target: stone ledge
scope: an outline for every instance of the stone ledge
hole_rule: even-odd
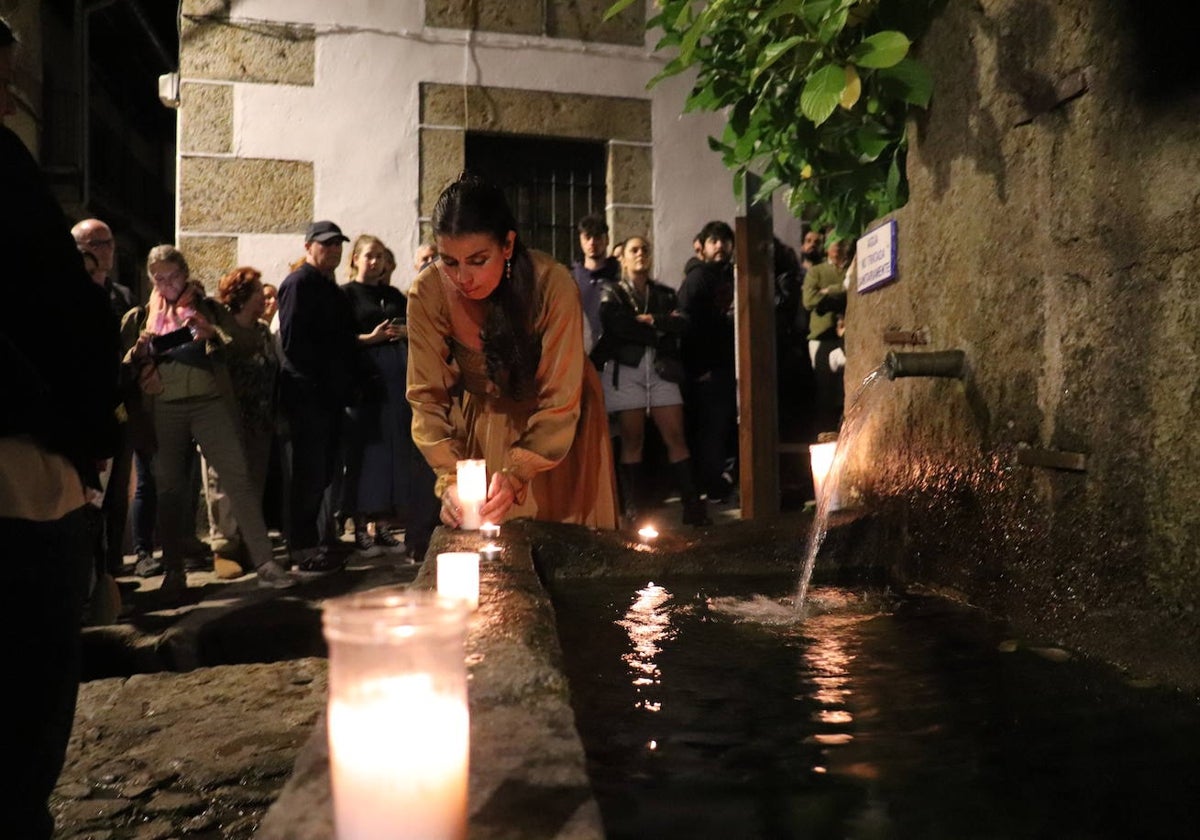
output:
[[[498,561],[481,563],[481,603],[470,624],[467,643],[470,679],[469,702],[471,719],[470,836],[474,838],[538,837],[559,840],[588,840],[605,837],[601,817],[587,777],[584,750],[574,725],[552,606],[535,570],[525,523],[509,523],[498,541],[505,550]],[[293,773],[255,836],[264,840],[326,840],[334,835],[326,728],[323,713],[296,761]],[[476,534],[437,529],[425,564],[412,586],[431,590],[436,587],[436,558],[438,552],[477,549],[483,542]]]

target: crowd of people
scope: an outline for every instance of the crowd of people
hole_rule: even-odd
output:
[[[207,556],[221,579],[256,574],[259,585],[276,589],[341,571],[351,549],[366,554],[404,549],[410,562],[421,561],[437,523],[456,528],[464,521],[456,468],[460,459],[485,459],[490,479],[481,516],[495,522],[524,517],[603,528],[636,525],[652,484],[645,464],[647,417],[659,434],[686,525],[710,525],[709,506],[736,499],[737,403],[732,228],[713,220],[698,233],[679,290],[654,278],[651,241],[639,233],[610,249],[604,217],[588,216],[578,223],[581,258],[571,269],[526,245],[502,190],[466,173],[445,189],[433,209],[433,239],[416,252],[408,296],[390,283],[398,262],[380,237],[363,233],[351,244],[345,285],[335,279],[348,238],[332,220],[311,222],[304,236],[304,255],[276,288],[253,266],[230,267],[211,297],[192,276],[186,254],[172,244],[157,245],[144,258],[149,292],[143,302],[114,278],[115,235],[107,223],[91,217],[70,227],[35,162],[17,136],[0,124],[0,225],[22,245],[3,276],[9,304],[0,313],[0,374],[7,399],[0,410],[0,540],[17,557],[1,613],[18,645],[19,719],[38,722],[18,733],[17,754],[27,772],[3,794],[6,813],[20,836],[49,837],[53,824],[45,805],[62,763],[73,714],[79,670],[79,627],[88,604],[109,604],[98,620],[115,619],[128,522],[136,575],[162,575],[161,598],[176,603],[187,590],[187,572]],[[785,357],[801,342],[827,412],[817,422],[836,429],[849,250],[834,241],[824,261],[820,231],[808,231],[799,254],[776,242],[777,324]],[[0,19],[0,119],[12,113],[13,31]],[[264,504],[270,486],[277,487],[285,551],[275,550]],[[195,512],[202,491],[211,518],[209,545],[197,539]],[[55,329],[47,332],[32,313],[54,311]],[[353,549],[341,540],[346,523],[353,525]]]

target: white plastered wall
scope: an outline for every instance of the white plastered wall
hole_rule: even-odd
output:
[[[243,0],[232,5],[231,17],[312,25],[317,29],[315,83],[313,87],[240,83],[234,84],[234,154],[238,156],[313,161],[315,183],[314,216],[335,220],[351,238],[365,231],[379,236],[395,251],[399,267],[392,282],[407,288],[411,259],[419,238],[418,197],[419,166],[418,143],[420,83],[431,82],[652,99],[654,232],[658,277],[677,286],[696,231],[711,218],[733,223],[737,211],[730,174],[707,145],[707,137],[723,131],[722,117],[714,114],[681,114],[689,82],[675,77],[647,92],[646,83],[662,65],[648,47],[624,47],[533,37],[424,28],[424,5],[418,0],[347,0],[334,4],[312,0]],[[303,254],[299,235],[240,235],[238,263],[259,266],[268,278],[282,279],[289,264]],[[789,243],[797,240],[795,222],[777,211],[776,228]]]

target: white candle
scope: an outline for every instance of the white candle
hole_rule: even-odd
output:
[[[447,552],[437,554],[437,591],[442,596],[465,600],[472,609],[478,608],[479,599],[479,552]]]
[[[486,498],[487,490],[486,461],[481,460],[461,460],[457,462],[457,484],[459,500],[462,506],[462,512],[460,526],[463,530],[478,530],[482,524],[480,510]]]
[[[490,522],[484,522],[479,529],[482,536],[487,539],[493,540],[499,536],[500,532],[500,526]]]
[[[331,771],[337,837],[342,840],[459,840],[467,836],[469,717],[465,696],[437,691],[429,674],[416,673],[361,682],[351,695],[331,698],[328,714]]]
[[[659,536],[659,533],[655,527],[650,524],[639,529],[638,534],[643,542],[648,542],[653,540]]]
[[[500,546],[493,542],[489,542],[480,549],[480,554],[482,558],[488,560],[489,562],[494,561],[499,558],[501,551]]]
[[[466,682],[465,643],[468,610],[461,601],[446,599],[432,591],[383,588],[332,599],[323,605],[323,630],[329,646],[328,738],[336,836],[341,840],[462,840],[467,837],[469,725]]]
[[[814,489],[814,497],[819,506],[822,499],[823,489],[833,463],[837,445],[837,441],[831,441],[809,445],[811,467]],[[838,511],[840,506],[836,488],[831,494],[828,507],[828,511]]]

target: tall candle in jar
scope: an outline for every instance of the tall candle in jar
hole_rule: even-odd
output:
[[[486,462],[482,459],[476,460],[469,459],[457,461],[457,485],[459,500],[462,507],[460,526],[463,530],[478,530],[482,524],[481,509],[487,494]]]
[[[341,840],[462,840],[467,836],[469,727],[464,660],[466,613],[462,602],[440,598],[434,593],[379,590],[335,599],[325,605],[324,627],[330,650],[328,733],[336,836]]]

